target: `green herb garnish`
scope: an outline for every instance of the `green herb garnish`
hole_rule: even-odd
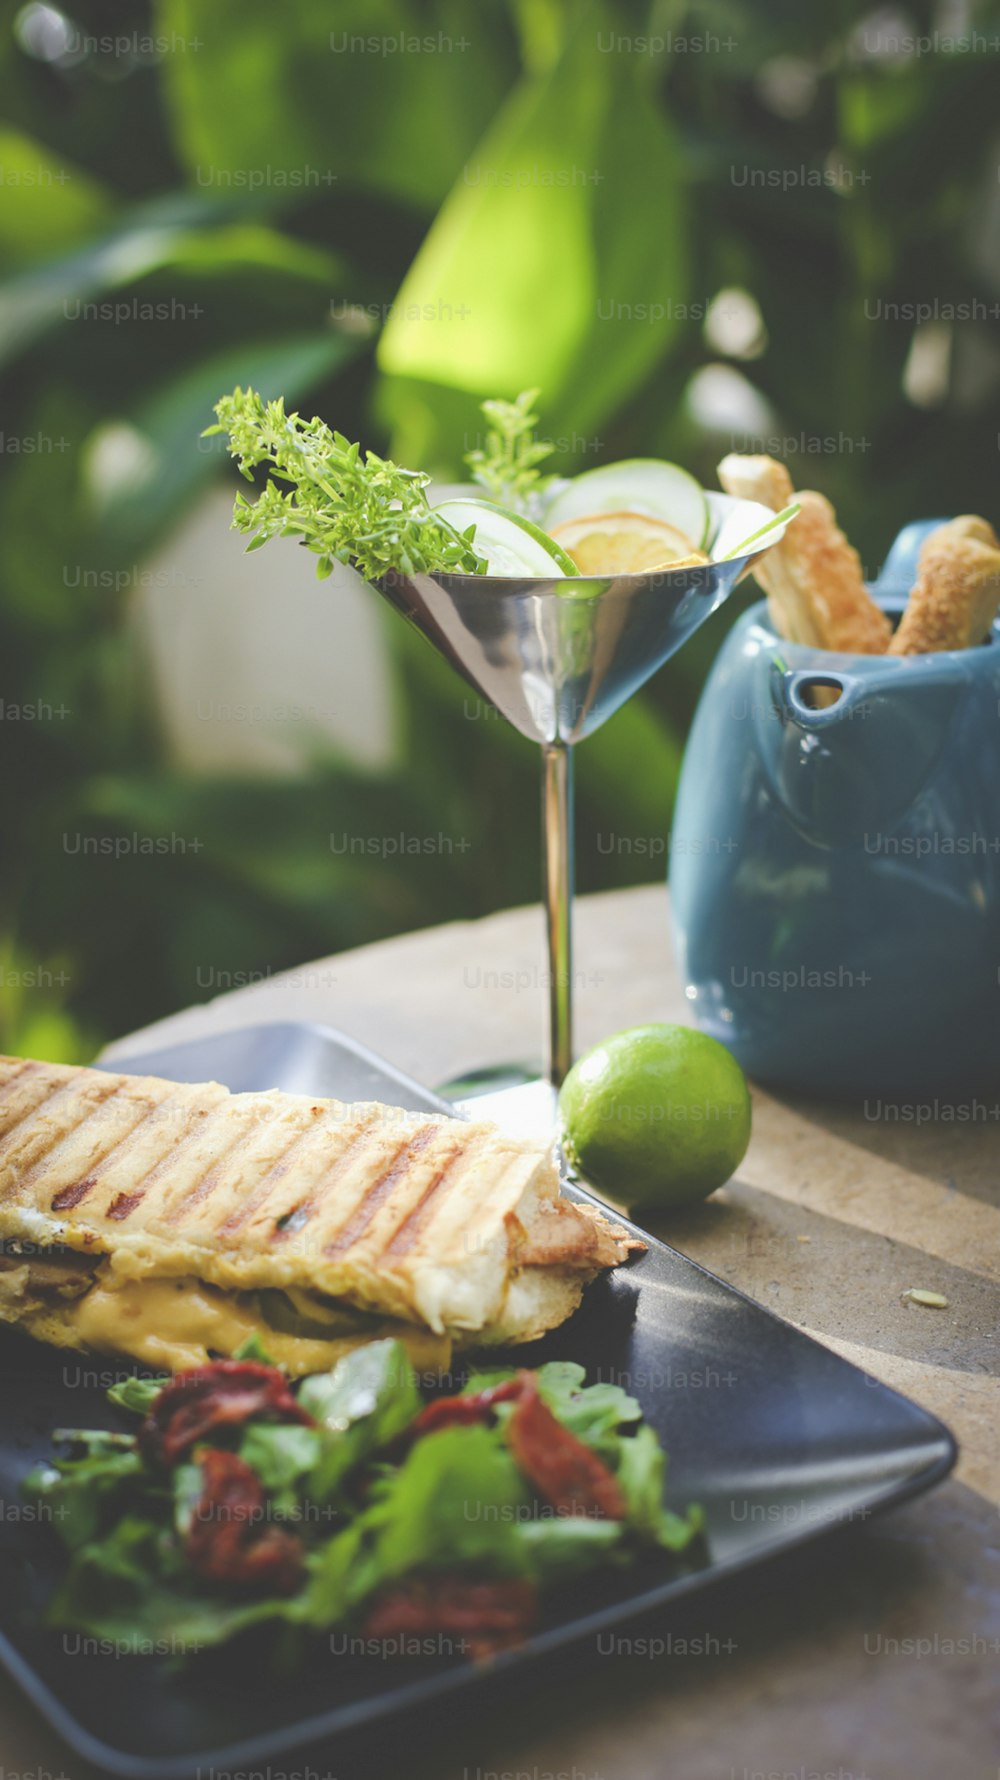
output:
[[[513,403],[494,398],[481,403],[481,412],[490,424],[484,448],[470,451],[464,458],[476,481],[498,505],[530,516],[533,497],[541,493],[554,477],[541,475],[538,466],[553,452],[554,444],[534,437],[538,417],[533,408],[540,390],[530,389],[521,393]]]
[[[267,464],[270,478],[255,501],[238,494],[234,512],[234,528],[252,535],[248,549],[257,549],[274,536],[297,536],[318,558],[318,575],[330,575],[335,559],[348,563],[371,581],[393,571],[483,573],[487,565],[471,544],[473,528],[463,535],[435,514],[426,497],[429,475],[404,469],[348,440],[317,417],[305,422],[298,414],[286,415],[283,400],[267,402],[255,391],[237,389],[216,404],[217,423],[203,435],[226,434],[241,473],[252,483],[256,467]]]

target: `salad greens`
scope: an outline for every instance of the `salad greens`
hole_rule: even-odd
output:
[[[529,1371],[474,1373],[458,1395],[425,1403],[402,1345],[380,1340],[347,1355],[330,1373],[306,1377],[293,1394],[283,1376],[256,1355],[163,1380],[131,1380],[108,1393],[115,1404],[144,1418],[137,1435],[63,1430],[55,1438],[66,1454],[32,1472],[24,1489],[51,1506],[53,1523],[69,1553],[69,1568],[48,1613],[49,1623],[113,1641],[123,1651],[166,1648],[185,1655],[267,1621],[314,1632],[340,1627],[370,1636],[393,1625],[466,1632],[473,1655],[502,1647],[528,1632],[544,1588],[602,1567],[633,1563],[644,1549],[681,1553],[702,1531],[700,1510],[673,1513],[663,1505],[665,1454],[634,1399],[612,1383],[586,1385],[583,1367],[559,1361]],[[256,1393],[254,1413],[232,1408],[238,1389]]]

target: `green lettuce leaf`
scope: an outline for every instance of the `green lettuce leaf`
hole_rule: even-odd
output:
[[[537,1369],[535,1374],[542,1398],[551,1411],[577,1438],[597,1452],[613,1470],[617,1467],[622,1429],[629,1433],[642,1416],[640,1404],[617,1384],[601,1382],[586,1387],[584,1367],[574,1362],[552,1361]],[[515,1376],[513,1369],[472,1374],[462,1394],[471,1394],[488,1389]],[[501,1426],[513,1411],[514,1404],[499,1403],[495,1412]]]
[[[52,1603],[46,1619],[53,1626],[75,1629],[100,1641],[116,1654],[158,1654],[185,1658],[268,1619],[299,1620],[302,1616],[301,1598],[236,1603],[217,1596],[199,1594],[166,1530],[139,1515],[127,1515],[103,1540],[90,1543],[77,1551],[61,1590]]]
[[[626,1527],[620,1522],[583,1516],[549,1515],[527,1520],[519,1524],[518,1531],[529,1572],[540,1585],[562,1582],[612,1562],[628,1562]]]
[[[189,1530],[204,1489],[204,1476],[200,1465],[190,1462],[178,1464],[173,1473],[174,1523],[176,1532],[183,1538]]]
[[[315,1419],[328,1436],[309,1480],[307,1494],[321,1503],[332,1497],[352,1471],[386,1447],[409,1425],[423,1404],[405,1348],[398,1341],[382,1340],[357,1349],[340,1360],[331,1372],[307,1377],[299,1392],[299,1402]]]
[[[641,1421],[642,1413],[639,1403],[620,1386],[602,1381],[586,1387],[584,1367],[572,1362],[551,1362],[538,1369],[540,1394],[554,1414],[579,1439],[603,1454],[605,1445],[609,1443],[612,1454],[617,1451],[617,1442],[608,1442],[607,1438],[621,1428]]]
[[[266,1348],[258,1332],[254,1331],[233,1351],[232,1359],[239,1361],[250,1361],[273,1366],[275,1363]]]
[[[491,1574],[523,1573],[526,1567],[517,1528],[520,1519],[531,1512],[529,1490],[496,1429],[475,1426],[447,1428],[425,1437],[413,1446],[400,1468],[375,1486],[376,1501],[365,1517],[375,1529],[375,1553],[386,1576],[398,1576],[411,1569],[482,1566]]]
[[[83,1546],[94,1537],[111,1507],[141,1476],[144,1469],[141,1459],[131,1443],[127,1447],[98,1445],[83,1458],[39,1466],[24,1480],[23,1491],[25,1495],[39,1500],[47,1506],[59,1537],[72,1550]]]
[[[323,1430],[293,1425],[251,1423],[247,1425],[238,1450],[240,1458],[252,1467],[268,1492],[277,1511],[293,1518],[298,1512],[303,1480],[309,1478],[323,1462],[330,1445],[330,1438]]]
[[[384,1580],[384,1572],[375,1552],[371,1526],[365,1517],[359,1517],[314,1553],[310,1566],[310,1577],[302,1601],[303,1617],[314,1629],[329,1628],[347,1619],[366,1598],[375,1592]]]
[[[646,1538],[674,1552],[682,1551],[703,1530],[704,1520],[700,1509],[689,1509],[684,1517],[664,1508],[664,1491],[666,1456],[653,1429],[644,1423],[631,1437],[620,1441],[616,1477],[627,1502],[629,1523]]]
[[[419,1440],[399,1468],[379,1475],[372,1487],[372,1503],[347,1529],[328,1542],[317,1558],[309,1593],[310,1622],[326,1626],[344,1618],[384,1585],[411,1573],[439,1569],[491,1576],[531,1574],[530,1559],[520,1535],[524,1520],[532,1514],[528,1491],[496,1428],[451,1427]]]
[[[116,1406],[144,1417],[149,1413],[153,1403],[170,1380],[166,1375],[161,1377],[150,1379],[135,1377],[126,1378],[113,1386],[107,1392],[108,1400]]]

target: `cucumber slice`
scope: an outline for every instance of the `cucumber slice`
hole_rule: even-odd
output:
[[[445,519],[460,533],[465,533],[470,526],[475,526],[474,548],[487,559],[489,574],[511,578],[536,577],[548,579],[564,576],[575,576],[579,573],[573,561],[559,545],[530,520],[483,500],[464,498],[445,501],[435,508],[436,514]]]
[[[633,511],[666,521],[690,539],[694,547],[704,548],[709,531],[709,509],[704,490],[694,477],[675,464],[655,459],[632,459],[606,465],[580,474],[552,496],[544,515],[547,529],[585,515],[611,511]]]

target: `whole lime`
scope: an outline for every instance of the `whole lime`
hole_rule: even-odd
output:
[[[730,1178],[747,1152],[751,1130],[751,1098],[743,1071],[724,1045],[696,1029],[666,1024],[653,1024],[621,1031],[594,1047],[575,1064],[564,1081],[559,1099],[564,1148],[569,1159],[595,1187],[630,1207],[673,1208],[700,1201]]]

